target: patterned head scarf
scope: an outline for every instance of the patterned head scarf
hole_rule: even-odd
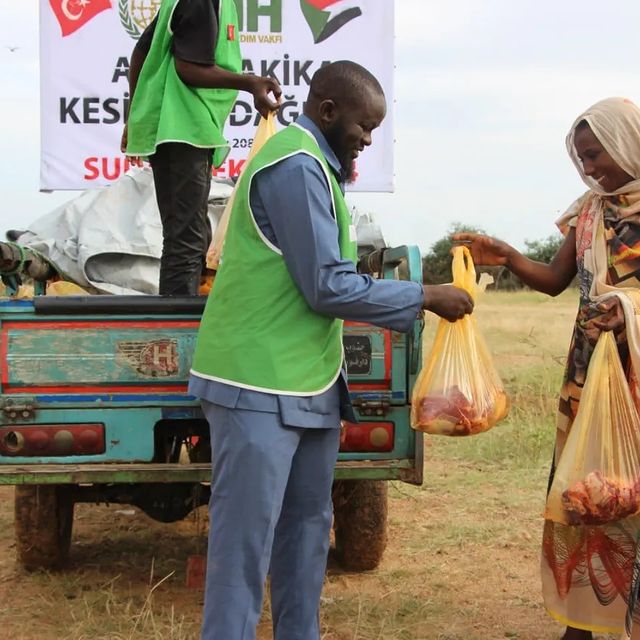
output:
[[[640,191],[640,108],[626,98],[615,97],[605,99],[593,105],[575,120],[566,139],[567,149],[582,179],[592,191],[600,195],[625,195]],[[574,140],[576,127],[582,121],[586,121],[596,137],[618,166],[635,179],[611,194],[607,193],[597,181],[585,174],[582,164],[575,151]]]

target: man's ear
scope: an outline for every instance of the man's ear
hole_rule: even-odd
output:
[[[321,122],[323,126],[329,126],[333,124],[337,117],[338,113],[337,105],[332,99],[326,99],[321,101],[318,107],[318,115]]]

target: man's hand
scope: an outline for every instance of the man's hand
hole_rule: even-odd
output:
[[[357,272],[361,274],[381,274],[384,262],[384,255],[385,249],[378,249],[362,256],[357,263]]]
[[[423,291],[424,299],[423,308],[436,314],[450,322],[454,322],[462,318],[467,314],[472,312],[474,305],[472,298],[466,291],[452,285],[423,285]]]
[[[128,125],[125,125],[122,136],[121,141],[121,153],[126,154],[127,145],[128,141]],[[137,156],[127,156],[131,164],[139,167],[143,167],[143,162],[141,157]]]
[[[457,233],[452,236],[453,242],[462,242],[468,245],[474,264],[488,266],[498,266],[507,265],[513,250],[511,246],[504,242],[482,235],[470,233]]]
[[[254,106],[261,115],[266,118],[270,112],[275,111],[280,107],[282,91],[278,82],[274,79],[270,77],[265,77],[255,76],[252,86],[251,91],[254,98]],[[270,98],[269,94],[273,94],[275,101]]]

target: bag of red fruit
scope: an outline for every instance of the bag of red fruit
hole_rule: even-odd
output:
[[[547,499],[545,518],[569,525],[597,525],[616,521],[638,513],[640,508],[640,420],[620,360],[615,340],[611,332],[603,332],[598,340],[590,361],[577,413],[558,463]]]
[[[430,354],[417,379],[412,396],[411,425],[414,429],[432,434],[455,436],[471,435],[488,430],[508,414],[509,402],[502,383],[474,318],[472,314],[452,323],[442,319],[439,324]],[[477,291],[475,268],[468,248],[463,246],[453,248],[453,284],[466,290],[474,299]]]

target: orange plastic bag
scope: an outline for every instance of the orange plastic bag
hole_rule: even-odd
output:
[[[47,283],[46,290],[46,295],[52,296],[69,296],[90,295],[87,291],[78,285],[72,282],[59,280],[57,281]]]
[[[417,379],[412,396],[411,423],[414,429],[432,434],[455,436],[471,435],[488,430],[508,414],[509,406],[508,398],[485,343],[477,326],[475,317],[471,314],[453,323],[444,320],[440,321],[429,357]],[[469,250],[461,246],[453,249],[453,284],[466,290],[475,298],[477,292],[476,273]]]
[[[238,182],[235,188],[226,204],[206,255],[206,265],[208,269],[217,270],[228,225],[229,217],[233,206],[234,198]],[[248,163],[269,138],[276,133],[275,116],[274,112],[270,112],[267,118],[261,118],[248,155],[246,161]]]
[[[565,524],[574,525],[584,524],[593,525],[616,521],[640,512],[640,418],[632,397],[620,360],[615,340],[611,332],[603,332],[599,338],[591,358],[577,413],[558,463],[547,500],[545,518]]]

